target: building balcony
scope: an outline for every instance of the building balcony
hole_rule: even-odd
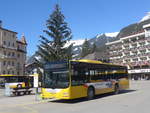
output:
[[[149,43],[150,41],[150,37],[147,37],[146,41],[147,40]]]
[[[108,55],[110,56],[122,56],[122,53],[112,53],[110,54]]]
[[[143,47],[147,48],[150,48],[150,44],[146,45]]]
[[[11,47],[4,45],[0,45],[0,48],[13,50],[16,50],[16,47]]]
[[[144,47],[140,47],[138,48],[140,51],[145,50],[147,49]]]
[[[146,41],[146,39],[141,39],[136,41],[139,43],[145,43]]]
[[[0,59],[16,59],[16,57],[14,56],[9,56],[1,54],[0,55]]]
[[[129,55],[130,55],[130,51],[124,51],[124,54]]]
[[[130,45],[137,45],[137,41],[133,42],[134,41],[127,43]]]
[[[17,51],[25,53],[27,53],[25,50],[18,48],[17,47]]]
[[[150,62],[148,61],[139,61],[135,62],[125,63],[131,66],[139,66],[150,65]]]
[[[137,49],[131,49],[130,51],[135,54],[136,53],[138,53]]]

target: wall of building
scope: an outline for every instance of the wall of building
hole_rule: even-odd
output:
[[[150,69],[150,26],[146,26],[148,27],[144,27],[143,26],[144,30],[135,34],[127,36],[128,37],[123,37],[116,41],[107,43],[107,49],[109,56],[110,62],[115,64],[124,65],[128,67],[129,71],[129,73],[132,72],[131,74],[135,74],[139,73],[143,74],[150,73],[148,70]],[[144,72],[142,71],[144,68]]]
[[[1,32],[0,39],[0,75],[3,74],[7,74],[20,75],[20,76],[24,75],[24,71],[25,71],[24,67],[26,59],[26,44],[20,41],[19,42],[16,36],[18,34],[15,32],[10,31],[2,28],[0,28],[0,34]]]

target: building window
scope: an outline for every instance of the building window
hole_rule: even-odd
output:
[[[133,61],[138,61],[138,58],[134,58],[136,59],[133,59]]]
[[[20,74],[18,70],[17,75],[19,75]]]
[[[13,48],[15,46],[13,42],[12,45]]]
[[[16,56],[15,55],[14,51],[13,53],[12,51],[12,57]]]
[[[13,34],[12,37],[15,38],[15,34]]]
[[[8,65],[10,65],[10,61],[8,61]]]
[[[12,54],[9,52],[8,55],[9,56]]]
[[[4,69],[3,74],[5,74],[6,73]]]
[[[4,67],[6,65],[6,61],[4,61],[3,64]]]
[[[3,44],[6,45],[6,41],[3,41]]]
[[[17,49],[20,49],[20,46],[18,44]]]
[[[4,56],[6,56],[6,51],[4,51]]]
[[[4,32],[4,36],[6,36],[6,32]]]
[[[12,61],[12,66],[14,66],[14,61]]]
[[[18,54],[17,57],[20,58],[20,54]]]
[[[8,46],[10,47],[10,42],[8,42]]]
[[[12,74],[14,74],[14,71],[12,71]]]
[[[141,61],[143,61],[147,60],[147,57],[143,57],[139,59],[141,59]]]

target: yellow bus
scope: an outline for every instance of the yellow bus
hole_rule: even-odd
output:
[[[114,92],[115,94],[119,93],[120,90],[128,89],[129,87],[129,82],[128,78],[127,67],[118,65],[115,65],[94,60],[80,59],[82,60],[72,60],[68,62],[50,62],[45,64],[44,69],[44,74],[42,82],[42,95],[41,93],[42,98],[46,99],[50,98],[61,99],[74,99],[83,97],[87,97],[89,99],[93,99],[95,95],[102,94],[110,92]]]
[[[33,80],[33,77],[27,76],[20,76],[8,74],[3,74],[5,75],[0,75],[0,85],[1,87],[5,87],[5,83],[11,83],[11,88],[23,88],[27,87],[30,88],[31,86],[31,79],[33,82],[32,78]]]

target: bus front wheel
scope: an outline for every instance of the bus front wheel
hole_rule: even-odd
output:
[[[93,87],[89,87],[87,92],[87,96],[88,100],[89,100],[93,99],[95,95],[94,88]]]

